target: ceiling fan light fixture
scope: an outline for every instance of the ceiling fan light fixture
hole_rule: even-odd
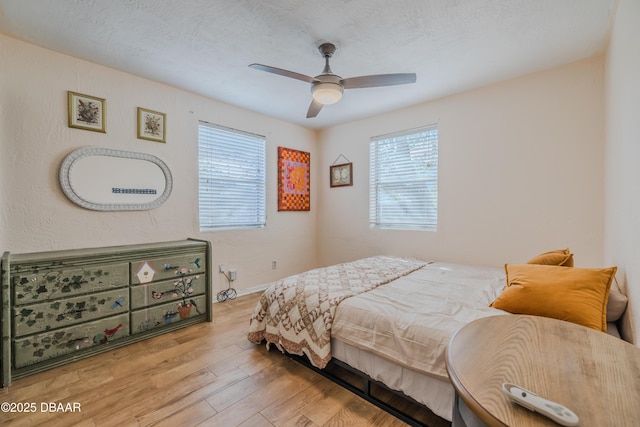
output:
[[[343,88],[340,84],[329,82],[320,82],[313,84],[311,90],[313,98],[318,102],[325,105],[335,104],[341,99],[343,92]]]

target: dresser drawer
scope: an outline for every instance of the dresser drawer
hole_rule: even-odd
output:
[[[32,268],[21,268],[17,271],[12,272],[11,281],[13,292],[13,305],[31,304],[37,302],[69,297],[76,295],[129,286],[129,266],[126,262],[118,264],[99,265],[83,268],[65,268],[60,270],[40,269],[36,266]]]
[[[140,259],[131,262],[131,283],[132,285],[170,279],[176,277],[179,270],[186,269],[188,274],[198,274],[204,272],[206,267],[206,254],[204,251],[185,255],[179,255],[148,259]]]
[[[185,300],[188,300],[198,295],[204,294],[206,290],[206,280],[204,275],[195,275],[191,276],[177,277],[173,279],[175,280],[156,282],[144,285],[132,285],[131,290],[131,309],[142,308],[164,303],[175,301],[176,303],[182,301],[182,296],[183,290],[186,294]]]
[[[116,316],[76,325],[61,329],[42,333],[14,340],[14,364],[16,368],[20,368],[74,352],[86,348],[100,345],[129,335],[129,314],[121,314]]]
[[[14,321],[14,333],[16,337],[59,328],[129,311],[129,304],[128,287],[110,291],[28,305],[13,307]]]
[[[195,302],[195,306],[185,308],[177,306],[181,299],[173,302],[133,311],[131,315],[132,334],[143,332],[149,330],[166,325],[177,323],[188,318],[202,315],[204,316],[207,310],[207,303],[205,294],[191,298]]]

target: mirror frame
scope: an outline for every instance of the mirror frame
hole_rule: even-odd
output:
[[[62,163],[59,174],[60,184],[65,195],[74,203],[86,209],[102,211],[119,211],[142,210],[148,210],[156,208],[166,201],[171,193],[173,185],[172,175],[167,165],[159,158],[150,154],[133,152],[96,147],[86,147],[74,151],[67,156]],[[91,202],[84,199],[79,194],[75,192],[70,174],[75,162],[87,156],[102,156],[122,158],[144,161],[148,161],[158,166],[164,174],[165,180],[165,188],[163,193],[156,199],[151,202],[145,203],[123,203],[101,204]]]

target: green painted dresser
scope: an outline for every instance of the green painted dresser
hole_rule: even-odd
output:
[[[1,386],[9,386],[11,380],[58,366],[196,323],[212,320],[211,303],[210,242],[190,239],[179,241],[88,249],[45,252],[15,255],[5,252],[1,260],[2,286],[1,298],[2,316],[0,320],[2,332],[1,351]]]

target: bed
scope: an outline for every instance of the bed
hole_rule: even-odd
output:
[[[274,346],[286,353],[305,356],[315,368],[323,369],[333,360],[350,367],[427,407],[440,418],[451,422],[454,393],[446,372],[445,353],[450,337],[466,323],[483,317],[510,314],[490,306],[505,288],[505,268],[472,266],[389,256],[377,256],[309,271],[272,283],[261,297],[251,318],[248,337],[250,341]]]

